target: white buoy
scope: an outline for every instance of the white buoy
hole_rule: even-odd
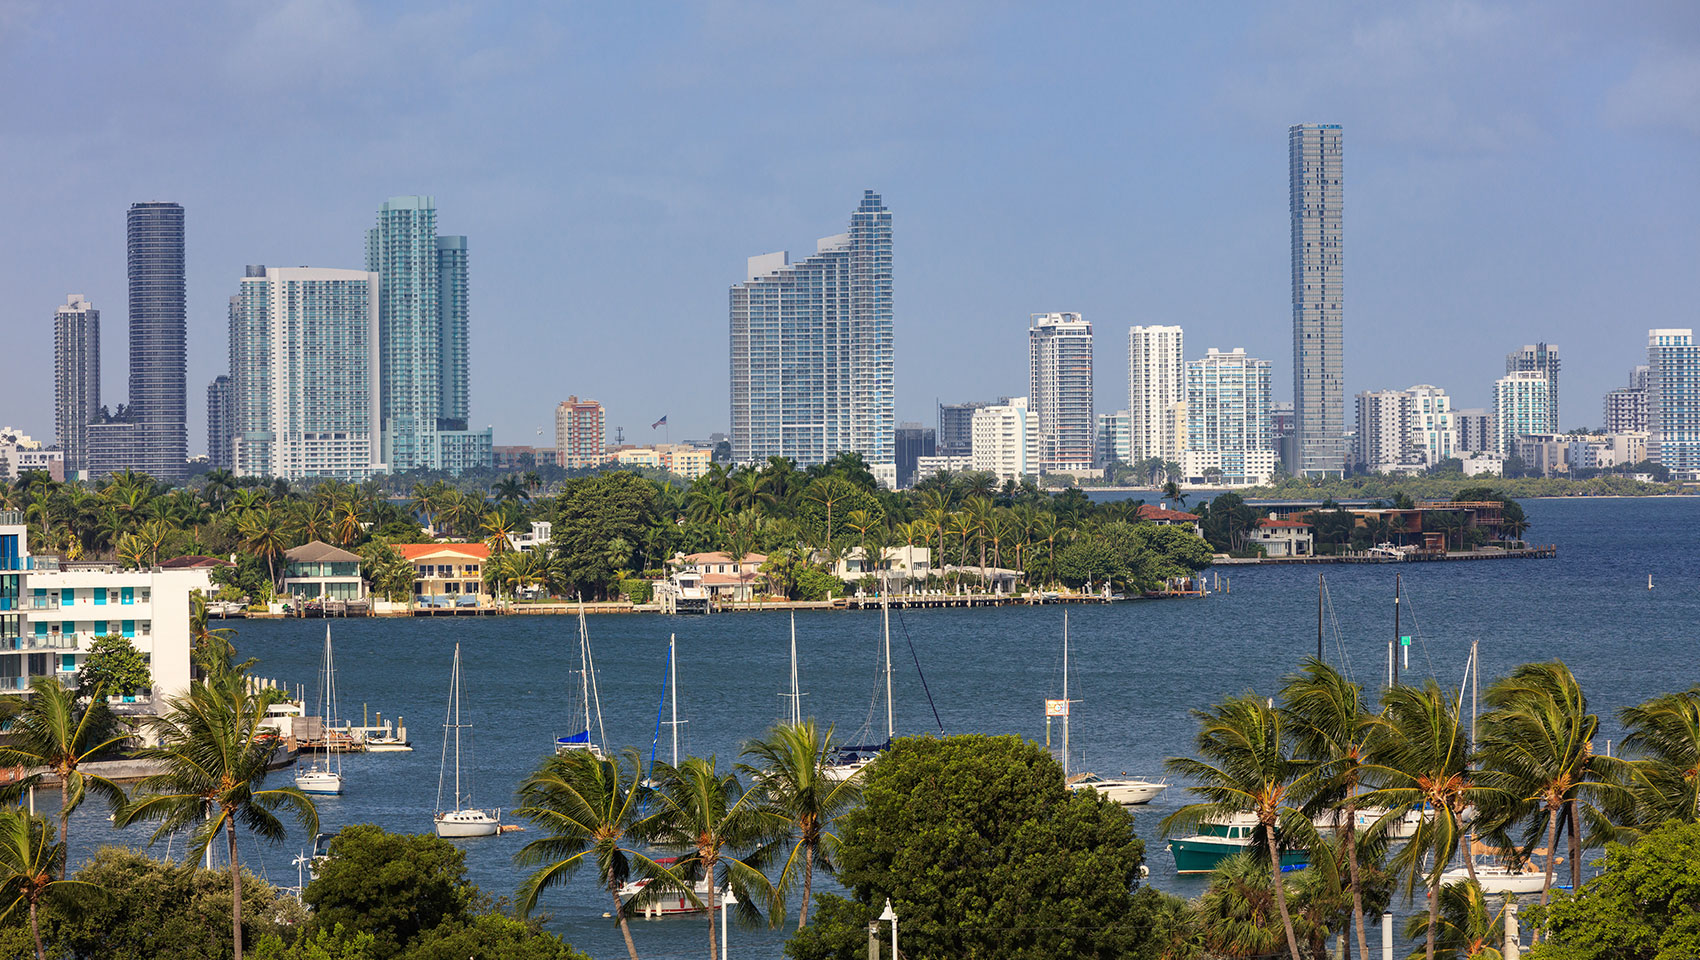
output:
[[[1647,588],[1649,591],[1653,590],[1653,576],[1649,573],[1648,577]]]

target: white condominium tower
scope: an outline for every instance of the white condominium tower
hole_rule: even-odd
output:
[[[1404,390],[1365,391],[1357,394],[1357,460],[1369,473],[1382,473],[1431,467],[1458,453],[1458,436],[1449,397],[1439,388],[1429,385],[1416,385]]]
[[[1178,435],[1175,407],[1185,401],[1185,389],[1182,328],[1178,326],[1133,326],[1129,332],[1129,453],[1132,463],[1150,459],[1179,461],[1182,440]]]
[[[972,469],[977,472],[991,473],[1001,481],[1018,481],[1038,473],[1039,459],[1037,450],[1039,430],[1037,414],[1031,408],[1027,398],[1014,398],[997,405],[986,406],[975,410],[972,416]]]
[[[730,389],[732,458],[738,463],[758,463],[779,455],[805,466],[824,462],[842,452],[856,452],[877,469],[886,464],[895,475],[891,215],[876,192],[868,190],[851,216],[850,232],[819,240],[816,254],[793,265],[784,251],[749,258],[746,281],[730,287]]]
[[[70,479],[87,469],[86,428],[97,417],[100,406],[100,332],[99,311],[81,294],[70,294],[65,305],[56,308],[54,322],[56,435],[63,454],[65,477]]]
[[[1294,391],[1296,439],[1292,472],[1301,476],[1342,475],[1344,465],[1342,128],[1337,124],[1300,124],[1289,128],[1289,151]]]
[[[1674,478],[1691,480],[1700,475],[1700,344],[1695,343],[1692,328],[1677,329],[1651,329],[1648,335],[1647,413],[1648,434],[1647,458],[1671,470]]]
[[[1545,428],[1534,432],[1555,434],[1559,432],[1559,409],[1560,397],[1559,390],[1560,360],[1558,346],[1545,343],[1524,346],[1506,355],[1506,373],[1533,372],[1542,375],[1548,382],[1548,414]]]
[[[1270,419],[1271,362],[1250,357],[1242,347],[1226,352],[1210,347],[1205,358],[1186,362],[1187,408],[1186,448],[1182,462],[1184,475],[1196,481],[1243,485],[1264,482],[1275,470],[1275,456]]]
[[[1094,415],[1093,342],[1092,325],[1077,313],[1031,314],[1030,333],[1030,402],[1039,424],[1041,466],[1045,471],[1080,472],[1092,470],[1096,456],[1096,423]]]
[[[1550,433],[1550,383],[1545,374],[1533,371],[1517,371],[1495,381],[1493,392],[1491,452],[1506,457],[1516,455],[1516,437]]]
[[[237,475],[297,479],[326,477],[356,482],[382,470],[380,416],[379,277],[376,271],[249,266],[229,309],[231,458]]]

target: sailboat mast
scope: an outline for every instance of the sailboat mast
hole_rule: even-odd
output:
[[[1324,656],[1323,641],[1324,643],[1323,602],[1324,577],[1319,571],[1318,580],[1317,603],[1317,659],[1319,663],[1323,661]]]
[[[1066,783],[1070,770],[1069,756],[1070,750],[1070,724],[1071,704],[1069,694],[1068,660],[1069,656],[1068,613],[1065,608],[1063,627],[1063,762]]]
[[[1400,608],[1401,590],[1401,575],[1396,574],[1395,586],[1394,623],[1394,631],[1389,650],[1391,686],[1397,686],[1399,682]]]
[[[671,699],[672,755],[672,766],[677,769],[678,759],[678,737],[676,663],[675,649],[676,645],[676,635],[670,633],[669,650],[669,683]]]
[[[883,645],[886,671],[885,675],[887,726],[887,741],[895,735],[893,700],[892,666],[889,624],[889,598],[882,582]]]
[[[790,674],[791,724],[795,726],[800,725],[800,695],[796,640],[795,617],[793,612],[791,618],[790,653]]]
[[[581,638],[581,684],[584,707],[584,726],[587,736],[590,730],[590,707],[588,650],[587,627],[581,598],[579,615]]]
[[[454,653],[452,686],[453,686],[455,755],[455,795],[454,806],[457,811],[461,808],[461,733],[460,696],[461,668],[460,647],[457,641]]]

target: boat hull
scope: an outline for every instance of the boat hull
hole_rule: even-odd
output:
[[[1541,872],[1515,873],[1497,869],[1477,869],[1477,881],[1483,893],[1490,896],[1510,894],[1514,895],[1539,894],[1544,882],[1544,876]],[[1456,868],[1443,874],[1443,885],[1468,882],[1470,878],[1466,868]]]
[[[464,810],[443,814],[438,814],[435,818],[435,829],[438,836],[445,838],[460,838],[479,837],[496,835],[500,829],[499,817],[493,817],[487,811]]]
[[[334,772],[312,771],[296,775],[295,781],[297,788],[303,792],[312,795],[340,795],[343,791],[343,783],[341,775]]]
[[[1166,790],[1167,784],[1139,781],[1106,781],[1106,782],[1071,785],[1071,789],[1078,791],[1090,789],[1112,801],[1125,806],[1141,805],[1148,803]]]
[[[378,741],[367,741],[365,745],[365,751],[369,753],[412,752],[414,748],[407,742],[389,743]]]
[[[653,918],[706,913],[708,890],[706,882],[698,881],[695,886],[695,894],[705,906],[698,906],[682,893],[676,890],[670,890],[648,903],[634,909],[630,915]],[[623,904],[629,902],[639,894],[650,881],[640,880],[627,883],[620,888],[619,895]],[[716,893],[715,910],[723,909],[725,889]]]
[[[1195,836],[1170,840],[1168,845],[1176,863],[1176,872],[1182,874],[1208,873],[1214,870],[1220,861],[1231,855],[1248,849],[1248,843],[1234,841],[1218,837]],[[1300,867],[1308,864],[1308,854],[1304,851],[1288,850],[1281,855],[1282,867]]]

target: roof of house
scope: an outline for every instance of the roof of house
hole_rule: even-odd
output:
[[[163,569],[188,569],[218,567],[231,567],[232,563],[221,558],[201,555],[187,555],[164,560],[159,562],[158,566]]]
[[[706,573],[699,575],[703,586],[741,585],[754,582],[757,578],[757,573],[747,571],[739,574]]]
[[[1304,529],[1309,529],[1312,525],[1307,523],[1283,519],[1265,518],[1258,521],[1257,526],[1261,528]]]
[[[361,558],[356,554],[321,541],[316,540],[291,549],[285,552],[285,556],[289,561],[314,563],[331,562],[342,563],[359,562]]]
[[[409,561],[444,555],[451,555],[471,559],[487,559],[491,553],[489,547],[483,543],[425,543],[421,544],[395,544],[394,546],[401,556]]]
[[[737,562],[728,553],[721,551],[709,552],[685,555],[682,560],[688,564],[700,565],[711,564],[727,564]],[[742,559],[742,563],[759,565],[766,562],[768,556],[755,553],[748,553]]]
[[[1171,510],[1159,506],[1143,504],[1138,509],[1138,516],[1140,520],[1176,523],[1196,523],[1200,518],[1196,515],[1181,511]]]

